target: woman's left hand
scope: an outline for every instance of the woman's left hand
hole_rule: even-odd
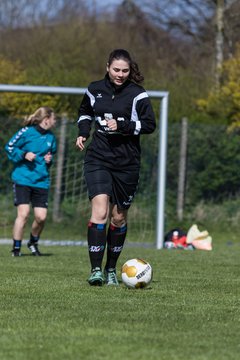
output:
[[[52,155],[49,151],[44,157],[46,163],[49,164],[51,162],[52,158]]]

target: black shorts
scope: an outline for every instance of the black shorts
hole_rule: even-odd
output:
[[[121,170],[109,168],[102,164],[84,163],[84,173],[87,185],[89,198],[90,200],[97,195],[101,194],[105,194],[109,196],[111,204],[116,204],[119,209],[128,209],[133,201],[135,194],[137,190],[139,179],[139,168]]]
[[[33,208],[35,207],[48,208],[48,189],[34,187],[19,185],[14,183],[13,185],[14,199],[14,205],[17,206],[23,204],[29,204],[31,203]]]

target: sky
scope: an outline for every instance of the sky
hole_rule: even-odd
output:
[[[107,5],[111,6],[115,6],[120,4],[124,0],[99,0],[101,1],[97,0],[86,0],[90,3],[94,3],[95,2],[97,6],[102,7],[109,6]]]
[[[87,0],[87,1],[89,4],[89,6],[96,6],[100,9],[111,8],[113,8],[121,4],[123,0],[92,0]]]

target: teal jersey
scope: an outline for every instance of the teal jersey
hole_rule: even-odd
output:
[[[53,133],[49,130],[40,129],[38,126],[29,126],[21,129],[13,136],[5,146],[5,150],[9,159],[13,162],[14,166],[12,177],[13,182],[20,185],[43,188],[48,189],[50,185],[50,178],[49,169],[52,163],[46,164],[44,157],[47,153],[55,154],[57,149],[56,143],[56,139]],[[25,159],[25,154],[28,152],[33,152],[37,157],[31,162]]]

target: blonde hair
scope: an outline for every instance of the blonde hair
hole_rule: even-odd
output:
[[[34,113],[25,118],[23,124],[24,126],[28,126],[40,124],[43,120],[44,118],[48,118],[51,117],[52,113],[54,113],[53,109],[49,107],[45,106],[41,106],[43,107],[38,108]]]

